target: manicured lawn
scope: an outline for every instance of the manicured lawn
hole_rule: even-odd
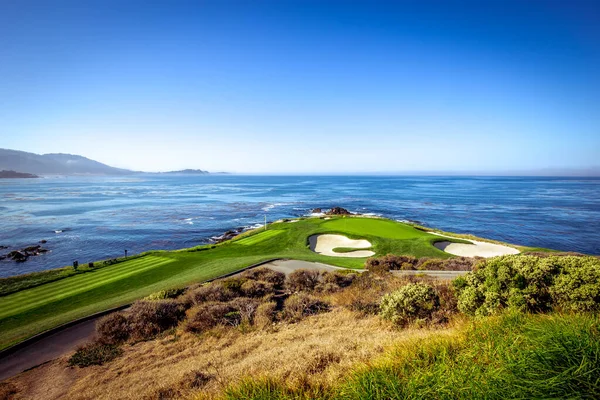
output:
[[[142,257],[69,276],[43,284],[43,273],[36,275],[35,287],[25,288],[26,281],[21,278],[9,278],[2,280],[2,285],[9,293],[12,289],[18,291],[0,297],[0,349],[56,326],[110,308],[130,303],[149,294],[160,290],[181,287],[229,273],[258,262],[274,258],[290,258],[309,261],[316,261],[348,268],[363,268],[365,258],[328,257],[316,254],[308,249],[308,236],[319,233],[341,233],[353,238],[365,238],[372,243],[372,249],[378,256],[391,253],[444,258],[451,256],[433,247],[431,243],[441,238],[418,230],[408,225],[383,219],[348,217],[328,220],[316,219],[306,219],[293,223],[279,223],[269,225],[269,231],[259,230],[245,234],[241,237],[215,246],[202,246],[184,250],[151,252]],[[11,288],[11,282],[19,286]]]

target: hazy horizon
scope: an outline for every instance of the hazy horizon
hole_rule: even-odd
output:
[[[505,1],[295,2],[173,2],[65,1],[26,1],[0,4],[0,99],[0,147],[36,153],[65,153],[81,155],[115,167],[151,172],[187,169],[264,174],[474,174],[478,175],[587,172],[600,176],[600,3],[582,0],[567,3],[553,0],[534,2]]]

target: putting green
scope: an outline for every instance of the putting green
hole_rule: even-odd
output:
[[[236,241],[233,243],[244,245],[246,246],[253,245],[276,236],[284,232],[283,230],[268,230]]]

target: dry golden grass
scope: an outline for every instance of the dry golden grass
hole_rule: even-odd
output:
[[[433,330],[397,330],[376,316],[363,316],[342,308],[336,308],[330,312],[309,317],[295,324],[279,324],[266,329],[242,333],[239,329],[217,328],[201,336],[186,333],[174,334],[155,340],[124,347],[124,355],[106,365],[83,368],[68,368],[66,356],[9,380],[20,389],[15,398],[56,399],[111,399],[208,398],[217,397],[227,385],[236,383],[242,378],[264,376],[282,379],[290,384],[330,385],[341,377],[354,365],[368,361],[401,340],[430,335]],[[434,334],[441,334],[449,330],[436,330]]]

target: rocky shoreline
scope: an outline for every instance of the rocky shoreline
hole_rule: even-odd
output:
[[[49,250],[45,248],[38,244],[30,246],[20,249],[11,251],[8,253],[0,256],[0,261],[5,260],[11,260],[17,262],[23,262],[27,261],[29,257],[36,256],[49,252]],[[8,246],[0,246],[0,249],[8,249]],[[43,240],[39,243],[45,244],[47,240]]]

